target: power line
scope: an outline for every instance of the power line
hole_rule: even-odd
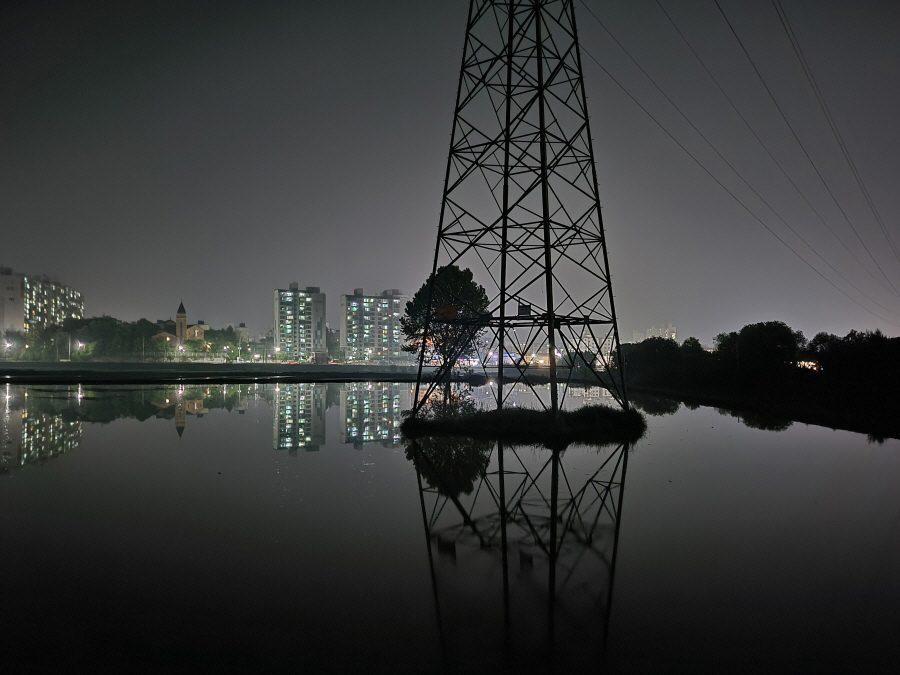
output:
[[[892,315],[894,312],[866,294],[848,279],[815,250],[768,202],[756,189],[751,186],[722,154],[690,120],[610,31],[589,7],[582,0],[582,4],[601,27],[681,116],[701,138],[731,170],[776,217],[828,267],[863,297]],[[652,119],[708,174],[763,226],[821,277],[851,300],[874,315],[893,325],[897,325],[865,307],[841,289],[804,258],[742,202],[667,130],[585,49],[585,53]]]
[[[846,161],[872,213],[879,225],[883,235],[890,246],[896,258],[900,261],[900,254],[896,245],[886,227],[868,191],[841,135],[806,59],[801,46],[791,25],[788,17],[779,0],[773,0],[773,5],[797,57],[803,68],[804,72]]]
[[[745,210],[780,242],[819,276],[842,294],[864,310],[890,324],[896,326],[900,325],[885,318],[863,305],[836,285],[805,259],[754,213],[730,190],[717,178],[644,107],[585,47],[581,46],[581,50],[636,104],[636,105],[709,176]]]
[[[825,180],[818,168],[813,161],[801,140],[765,81],[751,56],[721,6],[718,0],[714,0],[719,11],[742,50],[760,81],[806,157],[809,163],[850,227],[873,261],[885,277],[889,284],[897,290],[878,263],[852,223]]]
[[[731,107],[767,154],[775,164],[797,193],[844,249],[876,283],[889,292],[893,289],[893,293],[900,297],[900,293],[893,285],[889,288],[869,270],[869,269],[843,241],[821,214],[810,201],[787,172],[739,109],[675,22],[660,0],[655,1],[674,29]],[[887,278],[879,266],[879,271]],[[873,260],[877,268],[878,263]]]

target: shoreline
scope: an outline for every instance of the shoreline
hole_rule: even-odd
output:
[[[143,384],[184,384],[266,382],[337,382],[374,381],[417,382],[418,365],[241,363],[171,362],[25,362],[0,362],[0,384],[111,384],[120,383]],[[452,371],[451,381],[479,384],[496,375],[462,369]],[[533,384],[545,384],[549,382],[549,369],[534,368],[532,378]],[[572,379],[572,385],[608,387],[606,383],[592,379],[583,381]],[[430,381],[437,370],[437,366],[424,366],[423,371],[424,379]],[[513,382],[514,378],[506,377],[504,381]]]
[[[699,392],[695,390],[644,386],[631,384],[627,386],[628,392],[671,399],[687,404],[726,409],[732,412],[742,412],[764,414],[787,421],[864,434],[876,439],[887,438],[900,439],[900,419],[896,415],[892,421],[886,421],[886,416],[882,415],[857,411],[845,405],[840,408],[818,409],[771,399],[767,402],[762,402],[755,398],[738,393],[708,392]]]
[[[194,384],[371,382],[382,381],[416,383],[418,370],[416,365],[310,364],[252,363],[220,364],[191,362],[149,363],[103,362],[0,362],[0,384],[35,385]],[[892,416],[842,403],[818,408],[785,401],[779,396],[771,396],[766,401],[739,391],[699,391],[695,389],[627,384],[627,390],[634,393],[671,399],[684,403],[727,409],[734,412],[760,413],[788,421],[866,434],[878,438],[900,438],[900,418],[891,421]],[[484,375],[462,371],[454,372],[453,381],[475,383],[484,379]],[[603,386],[601,382],[573,382],[583,386]],[[437,368],[426,366],[424,373],[431,376]],[[540,373],[535,373],[538,383],[542,378]]]
[[[0,364],[0,383],[21,384],[185,384],[264,382],[302,382],[377,381],[416,382],[418,367],[406,365],[276,364],[239,363],[235,364],[188,363],[62,362],[10,362]]]

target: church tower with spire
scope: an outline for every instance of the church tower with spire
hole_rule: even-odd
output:
[[[183,301],[181,301],[176,314],[175,329],[176,327],[176,342],[178,346],[182,345],[187,335],[187,316]]]

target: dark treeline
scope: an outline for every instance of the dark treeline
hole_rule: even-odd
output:
[[[176,350],[175,345],[154,337],[160,334],[160,326],[145,319],[129,322],[106,316],[81,319],[68,319],[61,325],[49,325],[25,335],[20,332],[8,331],[4,334],[0,359],[33,361],[134,359],[146,361],[218,357],[230,359],[247,350],[248,345],[241,344],[233,328],[206,330],[203,341],[185,341],[183,350]]]
[[[881,333],[852,331],[843,337],[821,332],[808,342],[803,334],[778,321],[746,325],[738,331],[717,334],[713,351],[704,350],[696,338],[689,338],[680,345],[671,339],[653,338],[622,346],[627,383],[637,390],[696,399],[706,403],[738,404],[750,409],[776,413],[801,421],[865,431],[876,436],[898,436],[900,427],[894,407],[894,390],[900,377],[900,338],[889,338]]]
[[[0,340],[0,360],[43,361],[105,361],[118,360],[141,361],[185,361],[215,358],[230,360],[237,358],[249,360],[256,354],[264,355],[261,360],[272,360],[275,355],[271,336],[260,342],[243,343],[232,327],[204,330],[204,340],[185,340],[182,350],[160,338],[161,329],[158,324],[145,319],[132,322],[124,321],[108,316],[80,319],[67,319],[60,325],[50,325],[36,330],[26,335],[18,331],[6,331]],[[341,360],[341,351],[338,331],[328,328],[326,335],[326,346],[329,356],[334,360]]]

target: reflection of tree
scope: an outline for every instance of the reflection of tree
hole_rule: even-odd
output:
[[[60,387],[45,388],[39,387],[27,388],[30,407],[42,413],[52,415],[60,415],[67,421],[82,421],[105,424],[121,418],[131,418],[143,421],[157,414],[157,408],[151,404],[149,396],[142,400],[139,394],[126,389],[113,391],[108,389],[94,390],[88,388]]]
[[[456,498],[461,494],[470,494],[474,488],[474,483],[484,472],[489,461],[493,441],[458,437],[428,437],[413,441],[405,438],[407,459],[413,462],[417,470],[430,486],[438,490],[441,495]],[[420,417],[428,419],[450,419],[472,414],[476,411],[476,405],[467,392],[453,392],[445,399],[434,398],[420,409]]]
[[[23,387],[23,393],[27,392],[29,409],[48,415],[61,415],[64,420],[106,424],[118,419],[134,419],[141,421],[154,417],[172,418],[176,400],[193,403],[202,401],[202,406],[189,406],[188,411],[195,414],[210,409],[221,408],[229,411],[245,409],[252,385],[234,385],[194,386],[41,386]]]
[[[407,442],[406,457],[412,462],[425,481],[442,495],[455,498],[472,492],[475,482],[487,468],[493,441],[461,438],[445,437],[421,439],[418,443],[418,453],[413,449],[413,442]]]
[[[792,421],[762,412],[756,411],[737,411],[720,408],[716,408],[717,412],[722,415],[736,418],[744,425],[751,428],[767,431],[781,432],[792,426]]]
[[[657,416],[662,416],[675,414],[680,409],[680,403],[672,399],[644,394],[631,393],[629,396],[631,402],[640,410],[650,415]]]

